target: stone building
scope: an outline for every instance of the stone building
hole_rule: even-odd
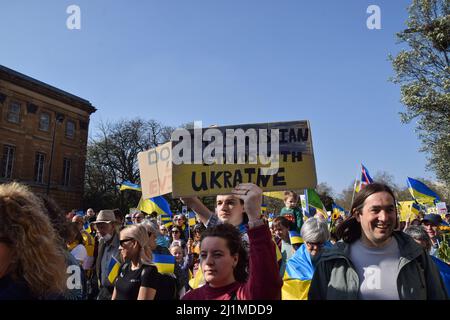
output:
[[[47,193],[66,211],[81,208],[82,202],[88,132],[90,115],[97,110],[88,101],[15,71],[0,65],[0,184],[14,180],[27,184],[37,193]]]

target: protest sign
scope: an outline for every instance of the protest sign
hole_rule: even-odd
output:
[[[308,121],[295,121],[271,123],[239,125],[207,128],[182,129],[175,131],[172,135],[173,146],[172,151],[172,191],[174,197],[199,196],[205,196],[230,193],[233,188],[240,183],[254,183],[266,191],[291,190],[316,187],[317,181],[310,126]]]
[[[140,173],[142,193],[143,198],[146,199],[173,192],[172,191],[172,170],[171,141],[162,145],[144,152],[140,152],[138,155],[138,160]]]

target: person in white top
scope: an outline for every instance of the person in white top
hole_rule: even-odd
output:
[[[87,252],[85,247],[83,244],[83,239],[81,234],[76,223],[73,222],[68,225],[67,229],[67,233],[66,242],[68,248],[71,253],[85,270],[89,268],[89,261]]]

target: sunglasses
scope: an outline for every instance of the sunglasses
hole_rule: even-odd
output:
[[[122,247],[124,243],[135,239],[129,238],[125,239],[123,239],[119,241],[119,242]]]
[[[180,233],[180,231],[171,231],[171,233]]]
[[[306,245],[311,246],[315,246],[320,248],[324,246],[324,243],[316,242],[318,243],[312,242],[306,242]]]

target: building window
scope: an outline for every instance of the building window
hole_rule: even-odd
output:
[[[69,186],[70,182],[71,164],[71,160],[66,158],[64,158],[63,167],[63,185],[65,186]]]
[[[43,112],[40,114],[39,123],[39,130],[44,131],[49,131],[50,123],[50,114],[45,112]]]
[[[13,146],[5,145],[3,149],[2,165],[1,170],[1,177],[4,178],[12,178],[13,163],[14,163],[15,148]]]
[[[37,152],[35,158],[35,181],[38,183],[43,183],[44,169],[45,157],[46,156],[42,153]]]
[[[21,104],[16,102],[11,102],[9,105],[9,107],[7,115],[7,121],[9,122],[16,123],[20,123],[20,116]]]
[[[72,120],[67,120],[66,123],[66,137],[71,138],[71,139],[74,138],[75,132],[75,122],[71,121]]]

